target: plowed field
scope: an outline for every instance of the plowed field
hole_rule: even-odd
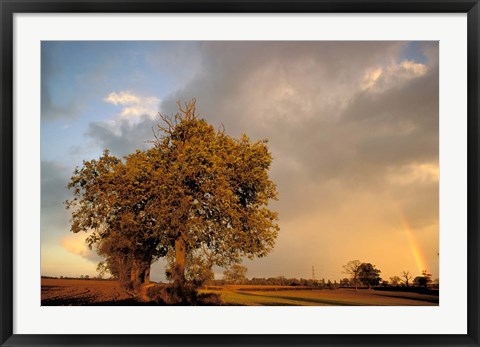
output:
[[[42,278],[41,299],[43,305],[134,305],[136,302],[131,294],[121,287],[118,282],[112,281],[87,280],[67,279],[48,279]]]

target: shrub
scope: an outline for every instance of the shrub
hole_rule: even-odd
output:
[[[149,300],[154,301],[158,304],[177,305],[222,305],[223,301],[219,294],[209,293],[198,294],[198,293],[194,285],[190,284],[186,284],[183,286],[176,286],[172,283],[167,285],[158,286],[153,286],[147,289],[147,296]]]

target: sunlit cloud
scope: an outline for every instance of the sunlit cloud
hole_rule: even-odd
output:
[[[102,258],[98,256],[94,250],[89,249],[85,241],[88,234],[84,233],[75,233],[77,234],[70,233],[60,239],[60,245],[66,250],[70,253],[74,254],[93,262],[98,263]]]
[[[437,184],[439,179],[439,168],[437,163],[429,162],[424,163],[414,163],[403,166],[395,169],[391,169],[388,175],[387,179],[390,183],[399,185],[424,184],[433,183]]]
[[[378,66],[369,68],[365,71],[362,89],[375,93],[382,92],[390,88],[395,87],[409,80],[423,76],[427,71],[427,67],[425,64],[419,63],[409,60],[404,60],[399,63],[392,63],[384,67]]]
[[[137,96],[128,91],[123,91],[119,92],[113,92],[107,95],[104,99],[107,102],[116,105],[126,105],[137,104],[140,102],[140,98]]]
[[[136,124],[145,116],[153,119],[157,114],[159,110],[160,99],[154,96],[144,97],[137,95],[130,91],[121,91],[119,92],[113,92],[107,95],[104,99],[104,101],[116,106],[122,106],[121,110],[114,119],[110,120],[110,124],[114,126],[122,122],[127,122],[130,124]]]

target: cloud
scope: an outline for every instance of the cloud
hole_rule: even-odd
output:
[[[52,94],[50,88],[46,86],[46,78],[42,79],[41,106],[41,115],[42,119],[49,120],[53,120],[65,118],[69,119],[73,119],[77,117],[79,112],[81,109],[80,105],[74,101],[68,101],[63,105],[55,101],[51,94]]]
[[[423,76],[427,72],[427,68],[425,64],[419,63],[409,60],[404,60],[398,63],[393,62],[389,65],[385,67],[376,67],[367,69],[364,75],[364,80],[363,89],[375,93],[383,92],[387,89],[394,87],[405,81]]]
[[[107,95],[104,99],[105,102],[115,105],[123,106],[121,112],[111,121],[115,125],[125,121],[131,124],[141,121],[143,116],[154,118],[158,112],[160,102],[159,98],[153,96],[147,97],[141,97],[129,91],[123,91],[119,92],[113,92]]]
[[[41,199],[41,204],[42,208],[49,208],[53,206],[56,206],[69,196],[66,186],[68,181],[68,169],[62,164],[57,162],[42,160],[41,163],[41,190],[49,193],[47,194],[42,194]]]
[[[438,42],[424,42],[421,46],[427,61],[418,62],[400,55],[407,42],[203,42],[195,47],[200,67],[186,84],[162,99],[162,113],[172,114],[177,111],[176,102],[196,98],[199,115],[215,126],[224,125],[228,134],[236,136],[246,132],[253,140],[267,138],[274,157],[270,175],[278,185],[280,201],[271,204],[280,214],[281,231],[274,254],[251,265],[250,276],[274,274],[288,253],[285,275],[299,273],[301,267],[311,269],[312,262],[323,263],[325,268],[338,268],[337,275],[341,275],[341,264],[358,257],[381,263],[387,253],[381,245],[403,243],[399,210],[404,212],[418,233],[428,229],[431,234],[438,225]],[[140,115],[133,124],[121,118],[115,119],[116,127],[101,123],[91,123],[87,136],[117,153],[124,154],[147,145],[144,141],[152,138],[151,130],[159,119]],[[110,97],[125,109],[136,103],[135,98],[119,92]],[[438,243],[438,234],[430,237],[431,245],[424,244],[429,249]],[[403,259],[402,249],[394,253]],[[364,245],[364,240],[376,240]],[[361,245],[362,251],[355,251]]]
[[[60,163],[42,160],[41,163],[41,229],[50,232],[48,233],[42,233],[42,238],[47,237],[53,237],[53,234],[62,233],[68,231],[65,225],[68,225],[69,214],[65,209],[63,202],[69,198],[70,198],[70,194],[66,187],[70,173],[70,170]]]
[[[57,50],[48,48],[48,43],[42,42],[41,57],[41,116],[43,120],[54,120],[64,118],[71,119],[76,118],[79,112],[82,108],[80,103],[76,97],[69,94],[68,91],[60,89],[56,85],[62,78],[64,71],[63,67],[56,59]]]
[[[89,126],[86,135],[92,139],[102,149],[109,149],[114,155],[123,156],[138,149],[146,149],[152,145],[147,142],[154,139],[153,129],[155,129],[158,121],[149,115],[144,115],[137,118],[137,122],[131,123],[120,118],[110,123],[106,122],[92,122]]]
[[[69,252],[73,254],[78,255],[92,262],[97,263],[103,260],[103,258],[97,255],[94,250],[90,250],[85,242],[85,240],[88,235],[84,233],[80,233],[74,234],[72,233],[65,236],[60,239],[60,245]]]
[[[102,149],[108,148],[114,154],[121,156],[125,155],[137,149],[144,149],[149,146],[148,141],[154,140],[153,131],[158,121],[158,115],[161,100],[157,97],[151,96],[146,97],[137,95],[130,91],[122,91],[109,93],[104,99],[105,102],[121,107],[120,111],[110,119],[106,121],[90,122],[86,135],[91,139]]]
[[[137,96],[127,91],[123,91],[118,93],[114,92],[111,93],[104,98],[105,101],[112,104],[117,105],[124,105],[139,104],[140,102],[140,97]]]
[[[402,166],[396,169],[392,169],[390,173],[388,174],[387,179],[391,184],[406,186],[411,185],[417,183],[430,183],[438,184],[439,174],[438,162],[427,162],[425,163],[414,163]]]

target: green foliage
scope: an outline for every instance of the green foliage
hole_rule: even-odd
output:
[[[166,127],[159,126],[162,136],[158,136],[155,145],[159,153],[160,172],[162,184],[158,186],[158,208],[163,218],[163,231],[170,239],[183,238],[189,251],[203,248],[210,253],[206,256],[213,264],[222,266],[240,262],[242,256],[264,256],[272,250],[278,229],[277,214],[266,208],[270,199],[277,199],[275,184],[268,177],[268,170],[272,161],[264,140],[252,143],[246,135],[237,140],[221,131],[217,131],[205,121],[197,118],[195,114],[195,103],[190,103],[184,108],[180,107],[182,114],[172,119],[162,117]]]
[[[196,287],[200,287],[208,284],[212,282],[214,278],[214,275],[211,264],[202,257],[193,257],[192,255],[191,259],[187,262],[186,279],[190,282]]]
[[[147,297],[150,301],[154,301],[158,304],[177,305],[223,305],[224,303],[220,294],[212,293],[198,293],[195,286],[191,284],[186,284],[181,287],[177,287],[173,284],[167,284],[169,285],[153,286],[147,289]]]
[[[277,198],[276,186],[269,178],[268,173],[272,158],[264,141],[253,142],[245,135],[238,139],[230,137],[222,130],[216,130],[203,119],[198,119],[195,113],[195,100],[183,107],[179,104],[180,112],[172,118],[160,115],[162,122],[158,127],[153,148],[133,153],[122,159],[111,156],[107,149],[98,160],[84,161],[82,167],[76,169],[67,187],[73,191],[74,198],[66,202],[66,207],[72,211],[71,231],[75,233],[82,231],[91,232],[87,240],[90,247],[96,246],[97,253],[105,257],[104,265],[113,276],[135,287],[148,273],[151,263],[160,257],[167,256],[172,265],[174,278],[181,286],[185,279],[198,283],[206,281],[213,265],[226,266],[240,262],[243,257],[265,257],[273,248],[279,228],[276,222],[277,214],[268,208],[269,200]]]
[[[223,274],[224,276],[224,280],[228,283],[236,284],[240,284],[244,282],[246,279],[246,274],[248,270],[247,268],[238,264],[235,264],[225,270]]]
[[[97,253],[106,257],[105,264],[111,274],[128,286],[138,286],[138,274],[145,271],[155,259],[165,255],[167,250],[156,211],[152,207],[156,199],[154,185],[151,180],[155,153],[151,150],[142,152],[138,151],[126,157],[124,161],[110,155],[109,151],[105,150],[99,160],[84,161],[83,166],[75,170],[68,187],[73,190],[74,198],[66,203],[66,207],[72,210],[71,229],[74,233],[82,231],[91,232],[87,239],[87,243],[91,247],[96,246]]]

